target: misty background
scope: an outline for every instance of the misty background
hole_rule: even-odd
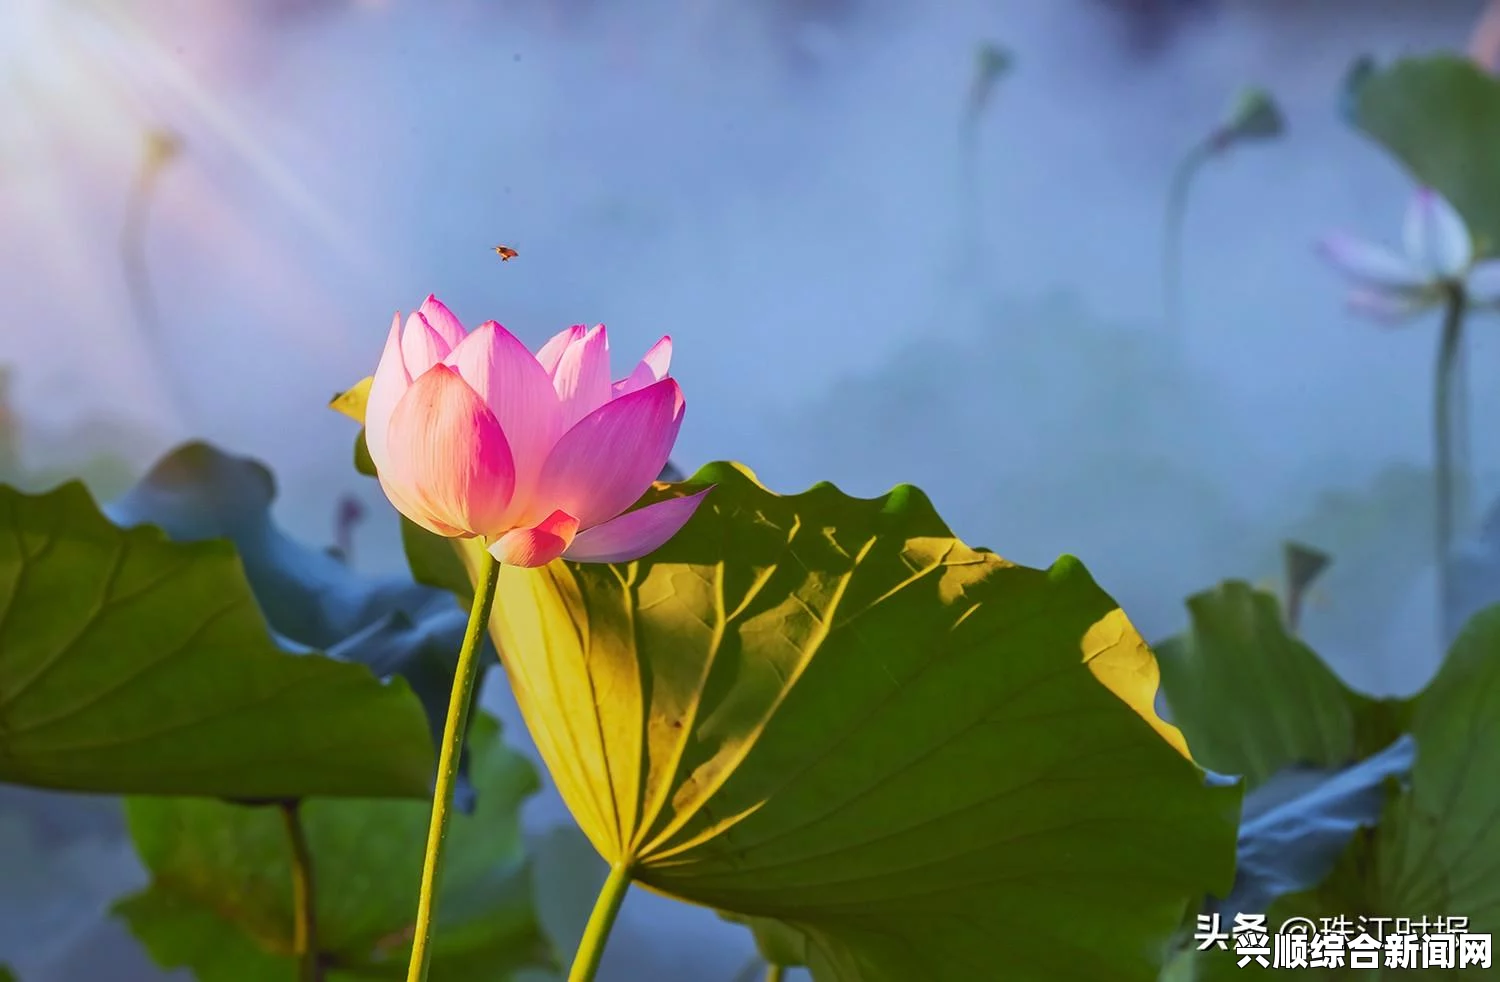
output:
[[[64,474],[106,451],[130,465],[95,481],[115,491],[174,443],[197,437],[270,464],[279,479],[278,521],[307,542],[331,542],[338,496],[356,494],[371,513],[354,540],[354,565],[375,573],[403,568],[394,512],[350,464],[354,425],[324,407],[331,395],[372,372],[392,316],[435,292],[469,326],[494,318],[534,345],[571,323],[607,323],[619,374],[664,333],[690,407],[674,459],[687,472],[715,458],[745,461],[771,489],[792,493],[822,479],[864,496],[906,481],[923,487],[961,538],[1031,566],[1076,553],[1151,640],[1184,627],[1183,598],[1226,577],[1275,578],[1283,539],[1294,536],[1335,555],[1304,616],[1304,636],[1355,686],[1378,694],[1416,691],[1436,668],[1428,463],[1434,323],[1377,328],[1344,311],[1342,282],[1313,255],[1313,240],[1336,227],[1397,246],[1411,182],[1337,114],[1338,87],[1352,60],[1464,48],[1480,0],[941,0],[640,0],[627,4],[502,0],[0,0],[0,354],[27,472]],[[106,905],[142,879],[112,804],[0,788],[0,955],[32,982],[161,978]],[[729,982],[754,951],[747,933],[705,912],[633,890],[605,960],[605,979]],[[1245,83],[1269,87],[1288,119],[1286,136],[1211,160],[1194,186],[1185,231],[1183,332],[1162,322],[1162,220],[1169,174]],[[1470,354],[1475,431],[1469,535],[1500,490],[1500,461],[1483,423],[1500,413],[1500,391],[1483,383],[1500,352],[1491,319],[1475,318]],[[974,186],[965,185],[960,126],[980,44],[991,41],[1015,56],[981,116]],[[535,755],[498,672],[484,696],[514,744]],[[528,826],[539,836],[569,819],[550,789],[529,805]],[[172,135],[152,169],[150,133]]]

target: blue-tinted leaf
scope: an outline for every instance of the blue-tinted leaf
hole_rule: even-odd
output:
[[[1238,845],[1238,865],[1234,889],[1218,907],[1227,916],[1237,912],[1264,913],[1278,897],[1316,886],[1330,873],[1358,828],[1375,826],[1385,805],[1390,781],[1408,781],[1416,753],[1416,742],[1408,733],[1379,753],[1345,769],[1333,771],[1297,770],[1281,773],[1246,798],[1246,811],[1261,810],[1259,799],[1280,795],[1282,782],[1298,787],[1291,797],[1264,809],[1242,823]]]

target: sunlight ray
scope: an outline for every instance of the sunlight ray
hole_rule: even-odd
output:
[[[357,264],[366,262],[368,258],[358,239],[330,209],[236,117],[220,98],[216,98],[171,58],[158,42],[129,18],[111,8],[108,14],[120,32],[129,37],[136,52],[141,55],[141,66],[167,87],[248,164],[265,183],[274,190],[330,245],[339,250],[341,259]]]

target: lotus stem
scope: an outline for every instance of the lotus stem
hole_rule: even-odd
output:
[[[960,135],[959,218],[961,228],[959,266],[962,288],[967,289],[978,288],[981,279],[983,243],[983,226],[978,175],[979,159],[979,133],[977,116],[965,116]]]
[[[962,287],[979,287],[983,263],[984,240],[979,176],[980,130],[984,112],[989,104],[1000,81],[1012,69],[1012,58],[1009,52],[994,42],[985,42],[979,46],[974,72],[960,125],[960,156],[959,197],[961,232],[959,273],[963,280]]]
[[[785,966],[773,963],[769,963],[765,978],[767,982],[783,982],[785,974]]]
[[[493,606],[500,566],[488,551],[483,551],[476,577],[475,592],[468,625],[460,650],[441,744],[410,960],[407,977],[408,982],[426,982],[431,956],[430,947],[434,926],[437,889],[441,871],[446,832],[453,801],[480,657]]]
[[[146,250],[146,229],[160,176],[181,151],[180,143],[174,134],[163,130],[153,130],[146,135],[146,150],[127,199],[119,241],[120,261],[135,321],[158,360],[168,390],[177,404],[174,408],[180,411],[187,401],[167,362],[167,350],[162,336],[158,306]]]
[[[120,242],[121,258],[128,290],[138,324],[149,335],[152,345],[160,345],[156,300],[151,281],[145,246],[145,229],[158,178],[164,165],[157,159],[148,157],[139,170],[127,201]]]
[[[299,963],[298,982],[323,982],[322,962],[318,942],[316,900],[313,859],[301,817],[299,800],[289,800],[278,803],[291,848],[294,925],[293,948]]]
[[[601,962],[607,939],[614,925],[632,879],[629,864],[621,862],[613,866],[599,894],[587,924],[568,977],[568,982],[593,982]]]
[[[1470,519],[1472,504],[1473,472],[1471,468],[1470,383],[1470,338],[1461,331],[1454,356],[1453,375],[1454,491],[1455,502],[1453,519],[1455,536],[1464,536]]]
[[[1181,334],[1181,309],[1182,305],[1181,290],[1182,243],[1187,205],[1192,182],[1198,171],[1224,141],[1218,134],[1193,147],[1181,160],[1174,171],[1168,193],[1164,223],[1163,286],[1165,317],[1168,330],[1174,334]]]
[[[1440,643],[1444,650],[1453,638],[1451,609],[1453,597],[1451,589],[1450,556],[1453,531],[1453,455],[1452,434],[1454,369],[1461,351],[1463,321],[1467,306],[1467,298],[1463,285],[1455,283],[1449,286],[1437,358],[1434,385],[1434,438],[1435,552]]]

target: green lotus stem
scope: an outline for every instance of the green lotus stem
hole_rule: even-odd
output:
[[[613,866],[599,894],[576,953],[567,982],[593,982],[601,961],[607,939],[612,929],[631,882],[632,874],[628,864],[620,863]]]
[[[1453,374],[1454,489],[1455,503],[1453,520],[1456,535],[1463,535],[1471,513],[1472,472],[1471,467],[1470,390],[1470,345],[1468,337],[1460,333],[1454,357]]]
[[[317,934],[316,899],[312,855],[301,818],[299,801],[280,801],[279,807],[291,846],[294,923],[293,947],[299,963],[298,982],[322,982],[323,974]]]
[[[785,974],[785,966],[773,963],[768,964],[766,976],[766,982],[783,982]]]
[[[959,289],[968,292],[976,291],[982,283],[984,264],[984,238],[979,175],[979,141],[978,118],[967,114],[960,129],[959,141],[958,207],[959,237],[956,270]]]
[[[475,592],[468,625],[460,650],[440,750],[410,961],[407,976],[408,982],[425,982],[428,974],[437,892],[448,820],[453,807],[453,799],[483,641],[489,624],[500,567],[488,551],[481,551],[480,565],[476,577]]]
[[[1438,619],[1441,646],[1445,649],[1453,637],[1451,626],[1451,604],[1450,555],[1453,532],[1453,463],[1452,430],[1454,369],[1461,350],[1463,320],[1467,305],[1467,297],[1463,285],[1455,283],[1448,287],[1447,300],[1437,358],[1434,385],[1434,428],[1435,550],[1437,583]]]
[[[1165,215],[1163,264],[1163,283],[1165,316],[1168,329],[1175,334],[1181,332],[1181,275],[1183,230],[1189,193],[1193,179],[1204,162],[1208,160],[1223,142],[1222,137],[1215,135],[1192,148],[1176,166],[1168,192]]]

